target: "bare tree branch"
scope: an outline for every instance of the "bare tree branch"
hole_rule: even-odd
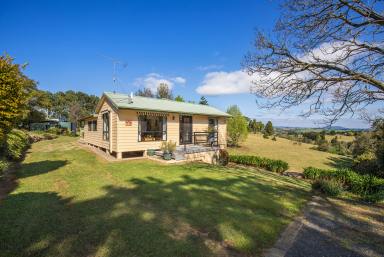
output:
[[[384,57],[384,6],[382,1],[378,0],[367,1],[355,0],[286,0],[282,6],[284,14],[276,25],[273,38],[258,31],[255,42],[256,51],[246,56],[243,65],[246,70],[254,79],[253,93],[271,99],[264,107],[273,107],[278,106],[286,108],[305,103],[309,103],[309,109],[304,115],[311,115],[315,113],[322,113],[330,123],[334,122],[344,115],[364,110],[366,106],[376,102],[384,102],[384,83],[383,79]]]

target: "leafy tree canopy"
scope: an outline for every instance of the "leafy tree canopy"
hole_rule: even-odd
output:
[[[166,83],[162,83],[158,86],[156,96],[158,98],[168,99],[172,100],[173,99],[173,95],[172,92],[169,87]]]
[[[178,95],[179,96],[176,96],[174,100],[180,102],[185,102],[184,98],[182,96]]]
[[[151,97],[151,98],[155,97],[150,88],[145,88],[143,89],[139,89],[135,94],[135,95],[140,96],[147,97]]]
[[[242,114],[238,106],[236,105],[232,105],[227,109],[227,113],[231,115],[231,116],[227,121],[227,126],[228,138],[229,144],[233,146],[237,146],[243,141],[247,138],[248,132],[248,125],[247,121],[243,115]]]
[[[26,66],[13,63],[14,59],[7,55],[3,56],[0,56],[0,130],[0,142],[3,142],[5,136],[23,117],[27,115],[29,111],[28,108],[29,101],[33,93],[36,89],[36,83],[27,77],[23,72]]]

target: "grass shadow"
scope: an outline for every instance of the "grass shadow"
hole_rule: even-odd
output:
[[[43,161],[27,163],[21,163],[20,168],[17,172],[17,177],[20,178],[24,178],[32,176],[34,176],[51,172],[60,168],[70,163],[66,160],[53,160],[55,161],[50,160],[47,160]]]
[[[110,185],[102,187],[104,193],[98,197],[80,201],[49,192],[27,192],[9,195],[0,205],[0,220],[8,220],[0,225],[0,251],[2,256],[157,256],[239,256],[260,255],[260,250],[270,246],[283,227],[292,220],[291,209],[286,206],[286,201],[301,201],[304,205],[307,191],[284,183],[271,186],[261,182],[261,178],[244,174],[244,176],[211,178],[207,177],[196,178],[190,175],[182,175],[176,180],[170,182],[157,177],[130,178],[128,182],[129,188]],[[52,164],[50,170],[60,167],[63,163]]]
[[[327,160],[329,160],[326,164],[334,168],[338,169],[347,168],[351,168],[353,164],[353,160],[349,157],[343,156],[339,156],[341,157],[328,157]]]

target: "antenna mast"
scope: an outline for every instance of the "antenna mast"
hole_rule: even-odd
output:
[[[111,61],[113,66],[113,71],[112,75],[113,87],[114,89],[118,89],[118,84],[117,84],[119,79],[118,79],[117,75],[118,69],[118,65],[121,65],[123,69],[127,67],[127,65],[126,63],[119,60],[118,59],[103,55],[100,55],[103,57]]]

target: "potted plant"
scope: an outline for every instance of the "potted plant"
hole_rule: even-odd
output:
[[[157,150],[153,149],[147,149],[147,155],[150,156],[154,156],[155,155],[155,151]]]
[[[163,159],[166,160],[171,160],[172,158],[172,153],[175,151],[176,147],[176,143],[174,143],[171,141],[167,142],[162,142],[161,147],[162,152],[163,150]]]

